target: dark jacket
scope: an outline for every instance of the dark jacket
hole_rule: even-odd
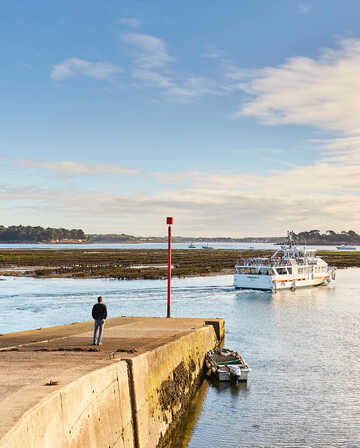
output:
[[[93,319],[97,320],[102,319],[106,319],[107,317],[107,308],[105,304],[101,303],[97,303],[93,306],[92,311],[92,315]]]

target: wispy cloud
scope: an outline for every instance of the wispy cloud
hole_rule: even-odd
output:
[[[168,67],[169,63],[174,59],[170,57],[167,50],[167,46],[165,42],[159,38],[150,35],[137,33],[127,33],[122,36],[123,41],[135,48],[136,53],[135,58],[136,66],[141,69],[164,69]]]
[[[108,175],[112,176],[125,175],[137,175],[141,174],[141,170],[126,167],[101,163],[85,163],[70,161],[52,162],[33,159],[21,159],[16,161],[17,167],[31,169],[38,168],[55,172],[57,176],[61,177],[84,176],[99,176]]]
[[[133,28],[140,28],[141,24],[141,23],[138,19],[134,18],[128,18],[122,17],[117,19],[117,23],[123,25]]]
[[[53,65],[51,73],[51,78],[56,81],[61,81],[72,77],[81,76],[85,76],[96,79],[110,81],[114,75],[123,71],[121,67],[113,64],[102,62],[91,62],[78,58],[70,58],[60,63]]]
[[[121,231],[138,234],[160,234],[161,225],[159,217],[175,214],[178,232],[185,235],[257,235],[281,234],[285,232],[290,221],[295,231],[314,227],[319,228],[328,227],[343,231],[345,215],[347,225],[358,231],[358,216],[360,212],[360,157],[354,164],[354,154],[360,155],[360,137],[348,137],[335,140],[325,140],[321,142],[323,149],[323,158],[311,165],[294,167],[273,171],[261,176],[236,170],[211,172],[199,171],[177,172],[143,172],[136,169],[108,164],[67,161],[55,162],[24,159],[16,161],[18,169],[37,169],[39,181],[51,172],[62,178],[77,176],[141,176],[147,180],[147,191],[130,194],[114,194],[94,188],[93,191],[66,191],[66,181],[57,189],[48,189],[31,186],[12,188],[6,185],[0,186],[0,197],[2,201],[2,216],[6,216],[8,206],[21,208],[31,201],[33,211],[23,216],[29,216],[36,211],[35,218],[48,225],[48,211],[51,207],[51,218],[75,223],[89,231],[115,231],[114,223],[121,226]],[[142,219],[136,218],[146,216],[146,231]]]
[[[178,189],[156,194],[142,193],[124,195],[95,190],[90,192],[85,191],[40,190],[30,186],[16,189],[7,187],[0,188],[0,196],[3,204],[12,204],[8,211],[15,206],[21,209],[24,200],[31,201],[32,212],[27,211],[25,217],[36,215],[38,224],[50,225],[49,219],[56,221],[57,225],[70,222],[89,231],[123,232],[135,234],[150,234],[157,235],[165,233],[162,216],[172,215],[176,217],[176,233],[186,235],[230,235],[234,236],[284,234],[290,223],[296,231],[312,228],[333,228],[337,230],[344,230],[344,215],[348,227],[357,229],[358,218],[360,211],[360,202],[357,194],[350,191],[337,195],[312,191],[310,200],[308,191],[289,195],[285,190],[276,194],[266,186],[255,191],[234,191],[218,188],[203,187]],[[4,209],[2,216],[6,222],[8,212]],[[51,216],[47,213],[51,208]],[[143,224],[146,215],[146,225]]]
[[[298,57],[291,58],[282,66],[264,68],[249,80],[238,87],[253,95],[253,99],[240,108],[237,115],[258,117],[266,124],[295,124],[316,126],[324,129],[354,134],[360,132],[359,117],[360,109],[360,40],[343,40],[338,50],[323,50],[317,59]]]
[[[132,48],[134,52],[134,63],[133,76],[136,80],[141,82],[144,87],[153,87],[161,89],[169,96],[180,98],[189,98],[201,96],[205,94],[219,94],[220,89],[216,81],[203,76],[178,72],[174,72],[173,66],[175,59],[169,55],[166,42],[159,38],[150,35],[137,33],[127,33],[122,36],[122,40]]]

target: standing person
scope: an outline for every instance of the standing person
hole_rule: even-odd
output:
[[[94,328],[93,341],[93,345],[101,345],[102,336],[104,324],[107,317],[107,309],[106,304],[102,303],[103,299],[100,295],[98,298],[98,303],[95,304],[92,309],[92,316],[94,320]],[[97,339],[96,338],[97,335]]]

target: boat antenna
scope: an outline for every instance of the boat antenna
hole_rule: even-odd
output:
[[[288,234],[288,238],[289,246],[292,247],[293,247],[294,243],[294,235],[295,235],[293,231],[288,231],[287,234]]]

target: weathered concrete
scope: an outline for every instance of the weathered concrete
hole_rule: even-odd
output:
[[[206,326],[160,347],[129,360],[132,372],[135,396],[136,428],[139,435],[138,448],[148,448],[165,445],[168,430],[185,411],[200,379],[199,377],[202,372],[205,353],[213,348],[218,341],[212,326]]]
[[[0,447],[32,447],[40,448],[44,447],[63,448],[71,447],[75,448],[96,447],[133,447],[133,430],[131,410],[128,405],[130,401],[127,377],[127,367],[125,362],[119,362],[113,365],[93,372],[80,378],[46,397],[27,412],[1,441]]]
[[[92,327],[91,322],[0,336],[0,392],[2,396],[2,405],[0,411],[0,448],[61,448],[107,448],[112,447],[136,448],[155,447],[162,444],[168,431],[185,408],[199,378],[204,354],[217,343],[213,324],[205,326],[205,319],[193,319],[129,318],[108,319],[101,349],[90,347]],[[222,338],[224,327],[222,319],[214,324]],[[48,382],[57,384],[46,386]]]

